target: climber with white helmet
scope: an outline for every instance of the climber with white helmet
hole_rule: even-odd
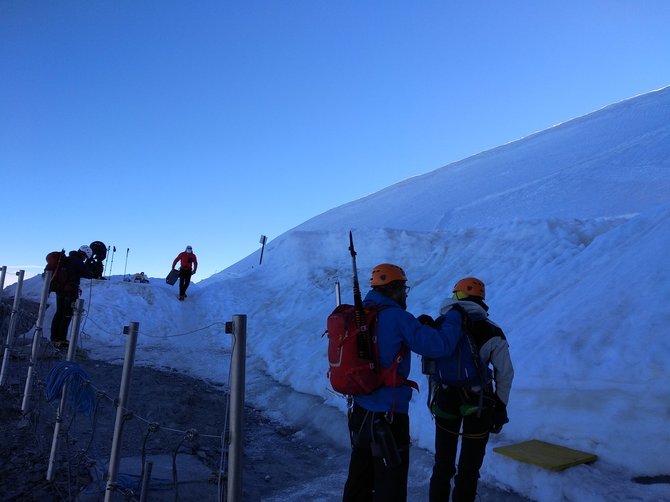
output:
[[[68,348],[67,334],[73,313],[73,302],[80,296],[80,278],[93,278],[94,276],[86,265],[85,261],[91,258],[94,253],[89,245],[83,245],[77,250],[70,251],[68,255],[59,265],[51,282],[51,290],[55,292],[57,298],[56,309],[51,326],[51,342],[58,348]]]
[[[193,252],[191,245],[188,245],[184,251],[178,254],[178,256],[173,260],[172,269],[175,270],[177,263],[180,263],[179,276],[179,300],[182,301],[186,298],[186,291],[190,284],[191,278],[197,271],[198,264],[196,255]]]

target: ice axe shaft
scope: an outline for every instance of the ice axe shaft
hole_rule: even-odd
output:
[[[354,246],[352,231],[349,231],[349,242],[350,240],[349,250],[352,258],[353,278],[354,313],[355,321],[359,330],[357,342],[359,357],[366,359],[372,359],[372,354],[369,335],[367,331],[367,327],[365,323],[365,315],[359,283],[356,260],[356,252]]]

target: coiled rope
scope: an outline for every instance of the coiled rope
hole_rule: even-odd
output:
[[[52,368],[47,377],[45,390],[47,401],[51,402],[61,397],[66,386],[68,391],[70,404],[80,412],[91,418],[96,406],[95,393],[91,387],[88,376],[82,368],[76,363],[72,361],[63,361]]]

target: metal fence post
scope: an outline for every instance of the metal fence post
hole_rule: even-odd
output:
[[[66,360],[71,361],[75,360],[76,349],[78,344],[79,330],[81,322],[84,304],[84,299],[78,299],[74,302],[73,317],[69,332],[69,345]]]
[[[4,266],[0,267],[0,295],[1,297],[3,293],[5,280],[6,276],[7,266]]]
[[[57,412],[51,451],[48,465],[47,476],[48,481],[53,480],[53,472],[58,445],[60,428],[65,408],[68,385],[66,381],[63,385],[60,403]],[[68,353],[66,357],[66,361],[73,361],[74,349],[78,335],[79,327],[84,303],[84,299],[77,299],[74,303],[73,316],[72,323],[70,327],[70,345]]]
[[[108,477],[105,494],[104,502],[110,502],[116,488],[120,457],[121,445],[121,439],[123,424],[129,393],[132,371],[134,363],[139,327],[139,322],[131,322],[128,328],[128,339],[126,345],[126,349],[118,402],[114,432],[109,464]]]
[[[243,440],[244,405],[245,383],[246,333],[247,315],[234,315],[232,324],[234,339],[231,367],[230,398],[230,439],[228,473],[227,498],[228,502],[242,502],[242,467],[243,453],[242,448]]]
[[[146,469],[143,477],[141,483],[140,502],[146,502],[148,495],[149,489],[149,485],[151,478],[153,466],[153,462],[149,460],[146,464]]]
[[[14,340],[14,335],[19,315],[19,310],[22,291],[22,287],[25,270],[20,270],[15,274],[18,276],[18,280],[9,324],[7,336],[5,340],[5,347],[2,365],[0,372],[0,385],[4,385],[6,378],[8,362],[9,362],[10,348],[12,347]]]
[[[37,352],[43,329],[43,323],[49,292],[49,287],[52,274],[52,271],[48,270],[44,272],[44,281],[39,309],[32,341],[32,348],[30,361],[24,390],[24,394],[21,409],[24,414],[27,410],[28,404],[30,398],[33,372],[37,361]]]

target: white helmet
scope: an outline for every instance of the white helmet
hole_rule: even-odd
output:
[[[79,251],[85,254],[86,254],[87,258],[91,258],[93,254],[92,249],[87,245],[82,245],[79,249]]]

